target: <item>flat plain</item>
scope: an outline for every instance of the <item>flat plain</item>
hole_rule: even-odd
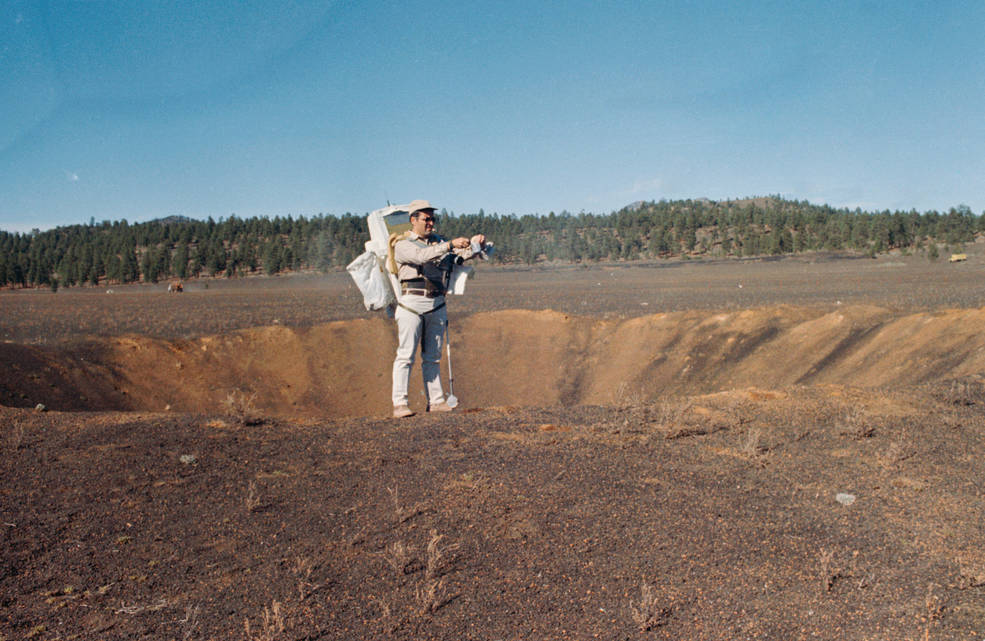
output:
[[[821,307],[855,304],[871,304],[902,311],[985,307],[985,277],[983,273],[984,239],[966,249],[970,259],[964,263],[932,262],[920,256],[889,255],[872,258],[822,254],[763,259],[687,261],[551,267],[496,267],[480,264],[465,296],[449,300],[453,317],[507,309],[548,310],[597,318],[634,317],[663,312],[694,310],[733,310],[778,305]],[[91,335],[110,336],[129,334],[165,338],[181,338],[224,333],[235,329],[278,324],[290,327],[306,327],[337,320],[380,317],[363,309],[358,292],[347,273],[190,281],[182,295],[167,295],[167,283],[139,285],[64,289],[54,294],[47,290],[0,291],[0,341],[43,344]]]

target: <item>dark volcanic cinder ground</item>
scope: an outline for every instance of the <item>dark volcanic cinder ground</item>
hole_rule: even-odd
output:
[[[339,418],[356,407],[350,401],[355,351],[309,363],[300,357],[319,343],[380,335],[369,369],[385,366],[390,327],[377,320],[334,324],[359,303],[342,279],[261,279],[172,296],[139,287],[116,292],[0,293],[0,327],[14,343],[0,349],[0,399],[23,406],[0,408],[0,639],[921,639],[985,639],[985,354],[973,329],[983,306],[981,258],[954,266],[907,259],[794,261],[481,273],[468,297],[454,300],[454,326],[473,338],[455,354],[476,350],[483,368],[461,365],[464,412],[396,421],[374,416]],[[199,394],[195,412],[156,411],[183,389]],[[140,407],[135,411],[35,411],[32,404],[46,397],[54,407]],[[294,378],[270,376],[271,361],[298,362]],[[385,383],[363,383],[366,399],[387,391]],[[125,331],[142,335],[77,342],[86,335],[112,336]],[[599,399],[609,405],[565,404],[564,398]],[[555,308],[555,312],[496,311],[510,307]],[[820,350],[825,354],[808,368],[797,362]],[[571,385],[544,384],[545,372]]]
[[[527,410],[488,408],[461,415],[407,419],[243,425],[231,417],[106,414],[75,415],[4,409],[3,501],[0,629],[7,638],[244,638],[247,621],[254,638],[297,639],[681,639],[980,639],[985,619],[985,547],[982,461],[985,454],[985,394],[979,384],[865,393],[835,386],[767,391],[747,390],[638,406]]]

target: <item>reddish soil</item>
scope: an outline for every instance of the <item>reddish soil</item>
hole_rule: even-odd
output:
[[[466,408],[503,405],[536,406],[651,402],[667,397],[757,386],[769,388],[824,383],[865,386],[933,383],[945,379],[980,376],[985,370],[985,309],[961,309],[903,314],[874,306],[839,306],[831,311],[815,308],[781,306],[714,313],[689,311],[610,320],[519,310],[478,313],[453,323],[455,390]],[[54,346],[0,344],[0,404],[31,408],[40,403],[55,411],[136,410],[206,413],[233,411],[300,419],[388,414],[389,410],[389,374],[396,343],[392,321],[378,318],[328,323],[309,328],[261,327],[193,339],[165,340],[132,335]],[[425,405],[418,374],[412,377],[412,407]]]
[[[912,258],[721,263],[482,272],[465,298],[452,300],[456,386],[464,406],[453,415],[384,419],[393,328],[381,317],[348,309],[359,302],[341,278],[303,278],[224,283],[174,296],[147,289],[0,293],[0,328],[13,342],[0,344],[0,639],[727,639],[968,639],[985,638],[985,360],[983,271],[979,252],[965,264],[932,264]]]

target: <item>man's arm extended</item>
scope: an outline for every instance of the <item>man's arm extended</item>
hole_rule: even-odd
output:
[[[397,242],[394,246],[394,258],[397,263],[404,264],[421,265],[436,258],[438,258],[450,252],[452,248],[452,241],[446,241],[422,247],[408,240],[404,240]]]

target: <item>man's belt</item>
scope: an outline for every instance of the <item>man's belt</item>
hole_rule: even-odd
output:
[[[437,290],[432,290],[413,288],[402,288],[402,294],[418,295],[427,297],[428,298],[436,298],[444,295],[444,292]]]
[[[420,295],[430,298],[435,298],[445,295],[445,290],[432,286],[430,282],[424,279],[415,279],[413,280],[401,281],[401,290],[402,294]]]

